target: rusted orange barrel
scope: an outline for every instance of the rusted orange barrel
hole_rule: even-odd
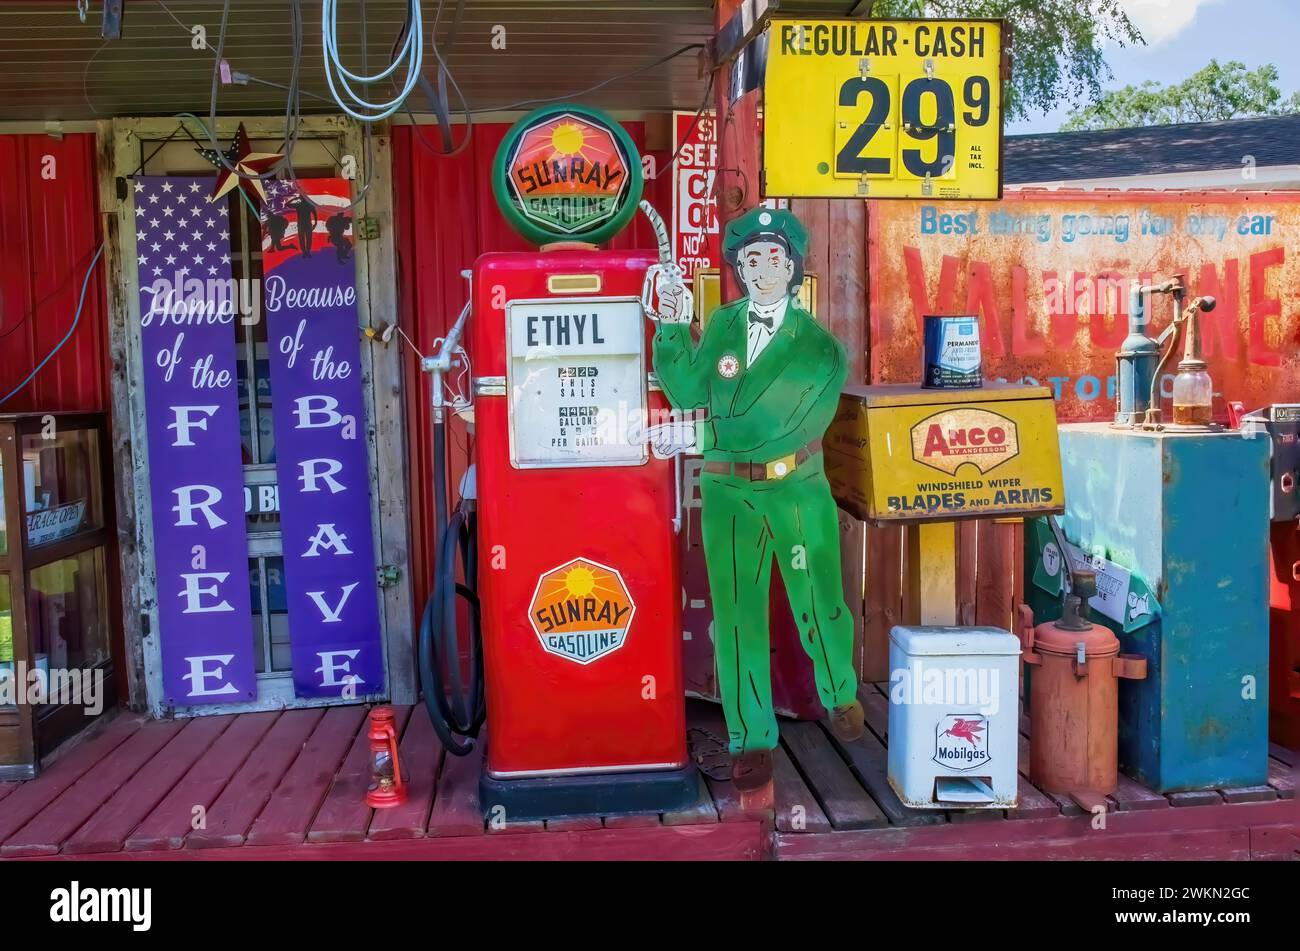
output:
[[[1028,606],[1021,606],[1023,661],[1034,668],[1030,683],[1030,781],[1044,791],[1070,795],[1090,805],[1116,790],[1118,775],[1118,678],[1143,679],[1146,675],[1146,659],[1135,655],[1120,655],[1120,642],[1108,628],[1090,623],[1082,606],[1085,596],[1068,595],[1061,619],[1035,626]],[[1076,578],[1076,593],[1084,585],[1092,578]]]

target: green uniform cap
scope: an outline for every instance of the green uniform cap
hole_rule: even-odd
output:
[[[727,224],[723,245],[724,258],[734,261],[742,248],[749,243],[771,237],[778,237],[785,241],[793,254],[801,258],[805,255],[808,242],[807,232],[797,218],[789,210],[768,208],[759,206]]]

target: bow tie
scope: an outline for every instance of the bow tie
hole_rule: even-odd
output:
[[[750,324],[757,323],[763,324],[767,329],[772,330],[774,325],[773,317],[770,315],[761,315],[752,311],[749,315],[749,320]]]

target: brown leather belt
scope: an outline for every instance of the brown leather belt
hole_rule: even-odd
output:
[[[736,462],[706,461],[702,471],[709,473],[730,475],[751,481],[764,481],[784,479],[822,449],[822,438],[817,438],[795,452],[781,458],[767,462]]]

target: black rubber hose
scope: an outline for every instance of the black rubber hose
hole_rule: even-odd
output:
[[[474,748],[474,741],[485,718],[485,703],[479,604],[477,596],[477,532],[473,501],[462,500],[449,518],[447,513],[445,421],[434,422],[434,475],[436,560],[432,591],[423,613],[419,631],[419,672],[425,704],[433,726],[445,748],[454,755],[465,756]],[[456,620],[457,596],[466,602],[469,623],[468,640],[469,668],[468,686],[462,683],[460,661],[460,634]],[[456,583],[458,548],[465,585]]]

